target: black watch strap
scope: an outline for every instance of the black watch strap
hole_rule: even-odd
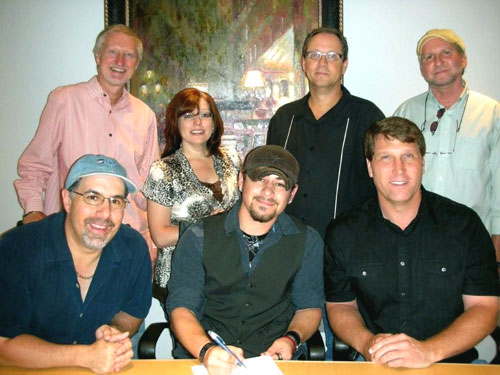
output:
[[[204,358],[207,352],[211,347],[216,346],[218,345],[212,342],[207,342],[201,349],[199,355],[199,361],[202,363],[204,363]]]
[[[301,338],[299,333],[295,331],[287,331],[284,336],[288,336],[289,337],[295,342],[296,350],[297,350],[301,343]]]

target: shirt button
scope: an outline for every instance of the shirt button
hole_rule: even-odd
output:
[[[73,340],[73,344],[77,344],[77,343],[76,339],[74,342]]]
[[[83,313],[82,312],[79,316],[81,319],[83,317]]]
[[[109,114],[113,113],[112,112],[112,110],[109,110]]]
[[[403,268],[405,266],[405,262],[403,261],[401,261],[400,264]]]
[[[442,272],[446,272],[447,270],[447,268],[446,267],[442,267],[441,270]]]
[[[251,288],[255,287],[254,286],[254,284],[250,283],[248,283],[248,287]]]
[[[362,271],[362,274],[363,276],[367,276],[367,272],[366,271]]]
[[[239,339],[237,340],[236,341],[237,344],[241,344],[241,340]]]
[[[308,196],[307,192],[306,194],[305,192],[303,195],[304,198],[307,198]]]
[[[240,320],[240,325],[244,325],[245,323],[245,322],[243,319],[241,322]]]
[[[108,134],[110,138],[111,137],[114,135],[111,133]]]
[[[251,305],[251,304],[247,302],[248,303],[245,303],[246,308],[247,307],[250,307]]]
[[[402,292],[400,293],[401,297],[405,297],[406,295],[406,293],[404,292]]]
[[[310,151],[312,151],[316,148],[313,146],[311,148],[310,146]]]
[[[79,284],[77,283],[75,284],[76,288],[80,288]]]

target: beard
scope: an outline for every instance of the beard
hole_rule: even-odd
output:
[[[84,230],[82,234],[82,240],[85,246],[89,249],[96,250],[100,250],[104,248],[108,244],[112,237],[111,234],[112,230],[116,225],[110,220],[106,220],[91,218],[87,218],[84,222]],[[88,229],[88,225],[92,225],[90,224],[94,224],[102,226],[107,226],[110,230],[106,233],[102,234],[94,233]]]
[[[266,199],[262,197],[255,197],[250,205],[249,210],[250,215],[254,221],[265,223],[268,222],[275,218],[277,215],[277,210],[276,205],[272,212],[266,214],[266,213],[261,211],[258,207],[255,207],[254,203],[255,203],[257,199],[264,200],[271,202],[277,205],[277,202],[271,199],[271,200]]]

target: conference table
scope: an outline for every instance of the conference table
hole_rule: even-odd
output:
[[[393,369],[380,365],[367,362],[352,362],[276,361],[277,365],[285,375],[402,375],[500,375],[500,365],[443,364],[436,364],[424,369]],[[117,374],[136,375],[189,375],[193,374],[191,367],[200,363],[196,360],[134,360]],[[50,375],[79,375],[94,374],[89,370],[76,367],[33,370],[12,367],[0,367],[0,375],[27,375],[31,374]]]

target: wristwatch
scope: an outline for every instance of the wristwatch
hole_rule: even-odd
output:
[[[207,342],[201,349],[199,355],[199,361],[202,363],[204,363],[204,358],[207,352],[211,347],[216,346],[218,345],[213,342]]]

